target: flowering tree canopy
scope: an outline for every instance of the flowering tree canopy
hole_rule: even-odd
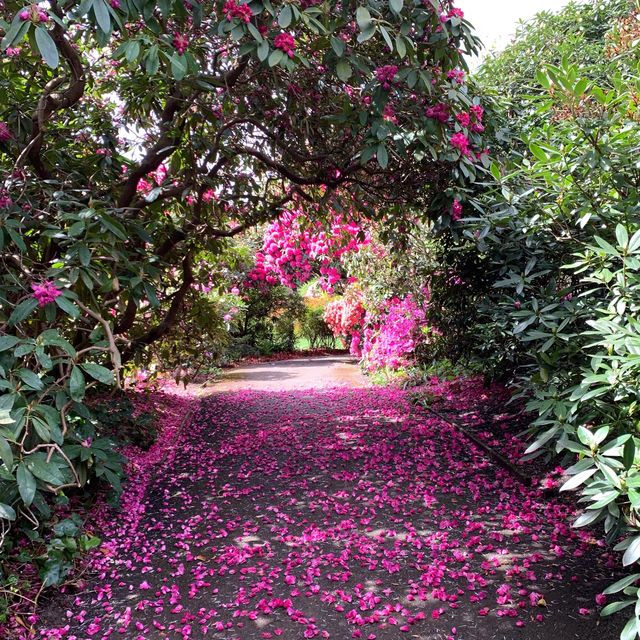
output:
[[[136,346],[146,345],[171,326],[193,279],[192,262],[197,249],[219,247],[220,240],[277,215],[284,204],[294,198],[303,203],[336,198],[345,193],[370,213],[403,222],[407,202],[440,212],[450,209],[456,183],[473,177],[475,161],[482,156],[481,109],[467,94],[460,52],[474,50],[477,44],[460,12],[449,3],[368,2],[356,7],[339,3],[239,3],[95,1],[27,5],[8,2],[12,20],[0,23],[4,59],[0,71],[0,155],[3,183],[1,214],[13,221],[4,227],[5,244],[19,253],[28,279],[40,283],[53,263],[64,287],[83,278],[85,303],[105,297],[116,314],[115,335],[135,333],[136,311],[147,301],[154,303],[168,285],[180,292],[159,323],[136,337]],[[106,240],[112,259],[97,266],[91,259],[104,252],[96,246]],[[34,253],[13,237],[30,230],[32,247],[45,248]],[[5,296],[12,303],[25,293],[18,287]],[[165,264],[179,269],[166,280]]]
[[[214,262],[225,250],[227,239],[258,223],[276,220],[288,204],[320,224],[352,208],[399,228],[423,212],[449,216],[464,183],[474,179],[477,161],[487,162],[482,141],[482,110],[466,89],[462,53],[475,50],[477,42],[452,2],[368,1],[363,3],[255,1],[199,2],[195,0],[55,0],[27,5],[7,0],[0,23],[0,381],[0,452],[6,469],[0,499],[0,518],[48,511],[43,492],[81,486],[96,475],[115,483],[120,460],[109,456],[110,444],[93,437],[84,395],[93,384],[119,382],[121,367],[154,342],[164,339],[183,322],[186,308],[208,317],[208,311],[193,301],[220,271]]]

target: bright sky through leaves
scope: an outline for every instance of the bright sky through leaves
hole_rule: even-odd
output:
[[[465,16],[473,25],[477,33],[485,45],[481,58],[491,49],[501,49],[510,42],[516,30],[518,21],[531,19],[538,12],[547,10],[558,11],[567,4],[567,0],[527,0],[523,2],[514,2],[514,0],[458,0],[457,5],[465,12]],[[475,59],[471,61],[472,66],[476,66],[479,62]]]

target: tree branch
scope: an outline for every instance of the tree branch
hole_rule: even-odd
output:
[[[183,260],[182,266],[183,270],[183,282],[179,288],[173,296],[170,306],[166,314],[160,323],[152,328],[148,331],[132,341],[127,349],[122,353],[122,360],[125,364],[134,356],[136,351],[140,348],[148,345],[165,336],[176,323],[184,301],[194,281],[194,278],[191,261],[191,255],[187,255]]]

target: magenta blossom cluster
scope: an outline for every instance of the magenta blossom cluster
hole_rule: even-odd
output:
[[[13,202],[11,198],[8,194],[8,193],[4,191],[0,191],[0,209],[7,208],[11,206],[12,206]]]
[[[451,217],[453,221],[458,221],[462,214],[463,208],[461,203],[455,198],[452,205],[451,213]]]
[[[444,124],[448,122],[449,118],[449,107],[443,103],[439,103],[431,107],[427,108],[425,113],[428,118],[434,119]]]
[[[274,45],[276,48],[281,50],[285,53],[291,58],[293,58],[296,46],[295,39],[288,33],[284,32],[277,35],[274,40]]]
[[[411,294],[403,298],[395,297],[385,303],[385,307],[379,317],[371,315],[364,321],[368,323],[363,332],[362,349],[362,355],[365,367],[371,370],[385,368],[397,369],[408,364],[417,345],[423,337],[422,329],[426,326],[426,313]]]
[[[12,137],[12,134],[8,126],[5,122],[0,122],[0,142],[5,142],[9,141]]]
[[[363,232],[357,223],[334,212],[328,229],[317,223],[311,223],[302,210],[287,210],[267,228],[264,235],[262,250],[257,253],[255,268],[248,274],[248,284],[263,282],[273,285],[278,283],[291,288],[306,282],[316,273],[320,274],[320,286],[325,290],[331,292],[335,284],[341,280],[342,274],[340,267],[342,257],[346,254],[356,252],[370,242],[368,234]]]
[[[176,33],[173,39],[173,45],[179,55],[183,55],[187,49],[189,44],[188,38],[184,34]]]
[[[236,0],[228,0],[223,7],[223,12],[227,20],[231,21],[236,18],[245,23],[249,23],[253,14],[248,4],[241,3]]]
[[[352,295],[329,303],[326,307],[323,316],[323,318],[336,337],[341,336],[346,340],[350,341],[350,351],[352,355],[360,357],[361,353],[360,349],[362,324],[365,316],[365,311],[361,301],[361,295]]]
[[[31,286],[33,292],[32,297],[36,299],[38,303],[38,305],[42,307],[52,302],[63,293],[59,290],[55,283],[51,281],[44,281],[42,284],[32,283]]]
[[[25,9],[20,12],[19,17],[22,22],[30,21],[35,24],[40,23],[45,23],[49,21],[49,17],[47,13],[42,9],[36,5],[32,5],[30,9]]]
[[[393,83],[395,77],[398,71],[398,67],[395,65],[386,65],[376,69],[375,74],[378,81],[379,81],[383,88],[390,89]]]
[[[451,136],[450,140],[450,144],[459,151],[462,155],[467,157],[471,156],[471,151],[469,145],[469,140],[467,136],[462,132],[457,132]]]

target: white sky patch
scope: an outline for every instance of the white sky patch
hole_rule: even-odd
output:
[[[474,58],[469,61],[472,68],[477,66],[489,50],[501,50],[510,42],[515,34],[518,22],[530,19],[538,12],[548,10],[557,12],[570,1],[567,0],[457,0],[456,5],[464,11],[465,17],[475,28],[477,34],[483,42],[485,47],[479,59]]]

